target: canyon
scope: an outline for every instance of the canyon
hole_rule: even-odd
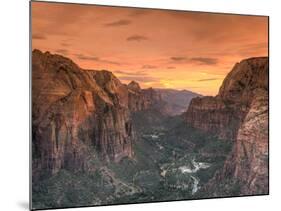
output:
[[[35,208],[61,207],[110,204],[188,199],[212,197],[264,194],[268,194],[268,57],[263,57],[246,59],[236,64],[224,80],[217,96],[205,96],[185,90],[160,89],[152,88],[142,89],[136,80],[124,85],[112,72],[105,70],[89,70],[81,68],[68,58],[34,49],[32,53],[32,162],[33,204]]]
[[[162,93],[151,88],[145,89],[141,89],[138,83],[134,81],[127,85],[121,83],[111,72],[104,70],[85,70],[80,68],[72,61],[65,57],[47,52],[44,53],[39,50],[35,49],[32,54],[32,129],[33,127],[32,135],[33,139],[32,144],[34,158],[33,163],[34,175],[40,174],[41,169],[45,169],[45,173],[55,174],[61,169],[69,169],[77,171],[83,170],[90,171],[95,169],[95,166],[88,162],[93,156],[98,157],[104,160],[117,162],[124,157],[133,157],[132,143],[135,139],[134,134],[134,130],[131,120],[131,113],[137,111],[158,109],[163,115],[171,115],[169,109],[174,110],[171,112],[179,112],[162,99]],[[186,93],[188,99],[200,95],[193,93]]]

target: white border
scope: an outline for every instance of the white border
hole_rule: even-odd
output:
[[[28,204],[28,183],[29,179],[28,170],[28,163],[29,117],[29,40],[29,2],[26,0],[7,0],[1,2],[0,12],[1,32],[0,46],[1,62],[0,89],[1,93],[0,122],[0,150],[1,148],[0,159],[1,165],[0,184],[1,210],[27,210]],[[266,196],[220,199],[203,200],[130,205],[122,205],[107,207],[68,209],[69,210],[108,210],[137,211],[145,209],[170,210],[217,210],[256,210],[274,210],[275,207],[279,207],[280,189],[280,173],[279,156],[281,148],[280,134],[278,133],[281,104],[279,90],[281,90],[280,84],[281,77],[280,62],[280,40],[281,36],[280,31],[280,7],[278,1],[270,0],[232,0],[172,0],[72,0],[70,2],[142,7],[175,9],[216,12],[240,13],[245,14],[270,15],[270,165],[271,169],[270,174],[270,196]]]

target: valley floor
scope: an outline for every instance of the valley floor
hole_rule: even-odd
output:
[[[92,161],[97,163],[97,170],[93,173],[75,173],[63,170],[51,177],[46,178],[33,185],[33,207],[43,208],[84,206],[114,204],[146,202],[189,199],[199,198],[204,194],[200,188],[210,180],[218,169],[222,168],[225,160],[232,147],[232,143],[227,140],[220,140],[208,134],[204,134],[186,125],[181,116],[169,117],[164,117],[160,114],[154,111],[143,111],[134,114],[133,118],[134,126],[136,130],[137,140],[133,146],[134,154],[133,159],[125,158],[118,163],[104,163],[98,160]]]

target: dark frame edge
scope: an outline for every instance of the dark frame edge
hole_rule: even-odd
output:
[[[33,210],[32,207],[32,0],[30,0],[29,3],[29,204],[29,210]]]
[[[268,38],[268,71],[268,195],[270,195],[270,17],[268,14],[267,18],[267,22]]]

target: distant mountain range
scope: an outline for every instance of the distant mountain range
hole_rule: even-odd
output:
[[[161,95],[163,100],[166,102],[167,102],[169,109],[169,114],[174,115],[178,115],[186,111],[192,99],[196,97],[201,97],[203,96],[199,94],[191,91],[185,90],[165,89],[154,89]]]

